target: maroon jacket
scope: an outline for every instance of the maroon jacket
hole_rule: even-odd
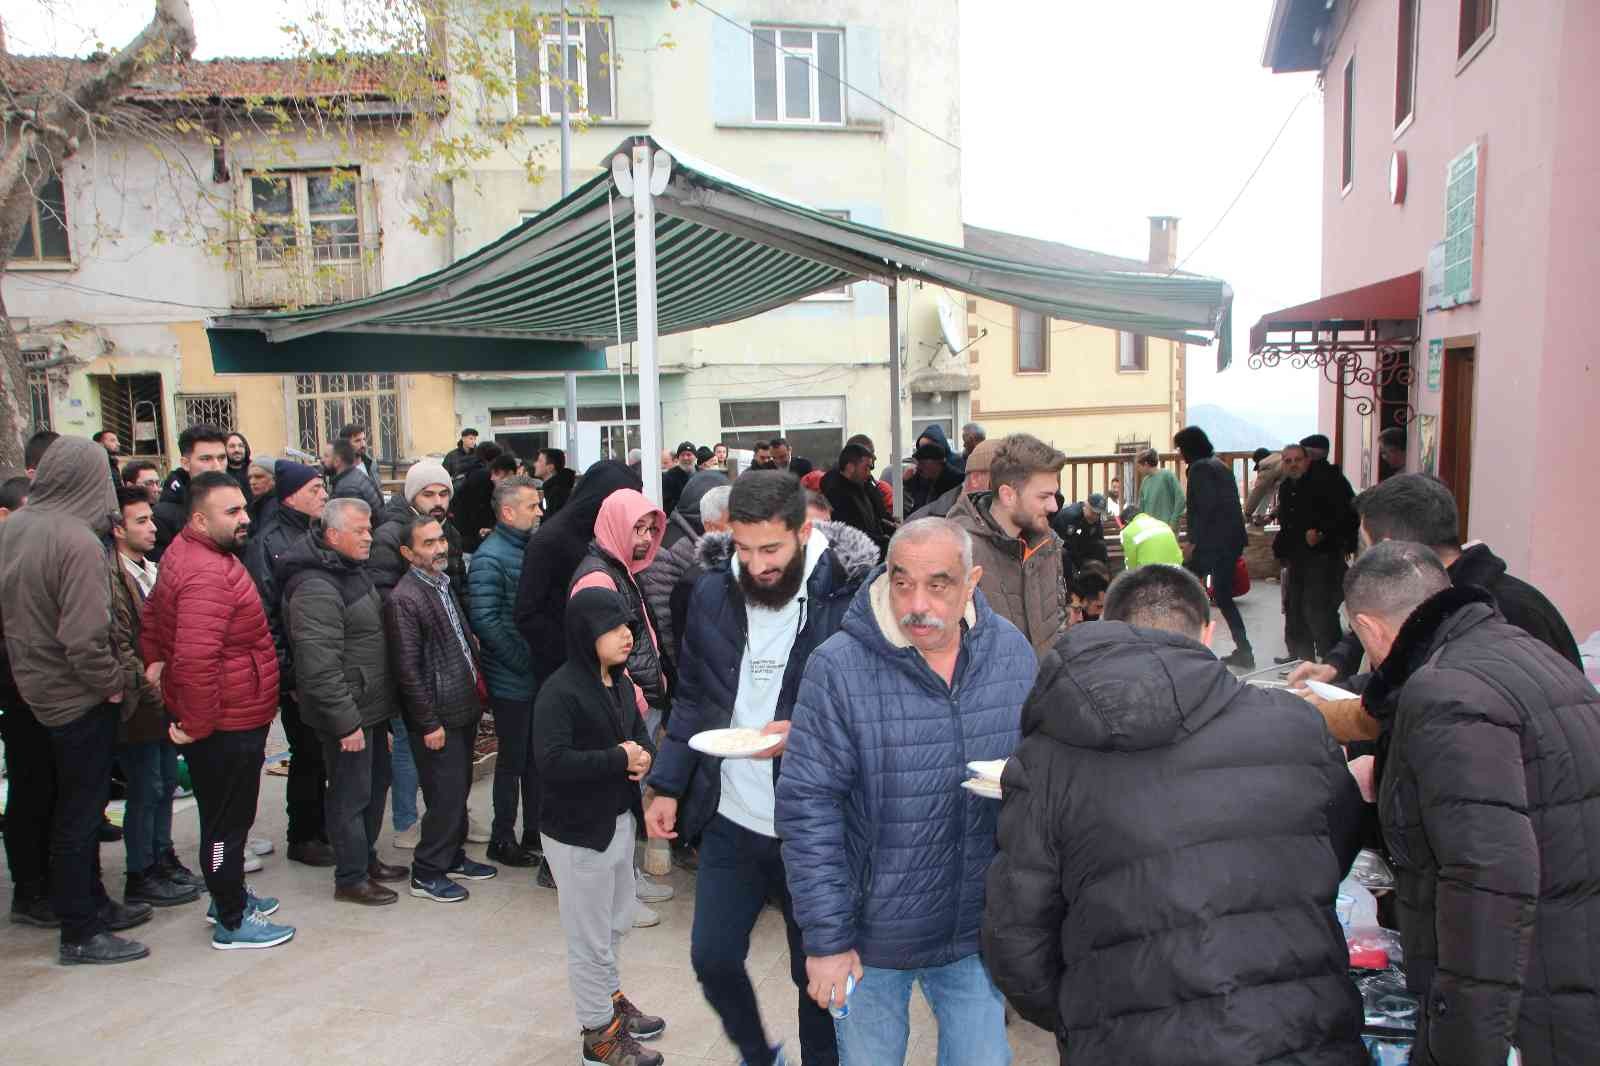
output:
[[[269,724],[276,713],[279,690],[278,660],[257,589],[240,560],[186,526],[163,556],[159,578],[145,606],[140,644],[145,663],[165,663],[161,686],[168,713],[189,736],[200,740],[216,730],[245,731]]]

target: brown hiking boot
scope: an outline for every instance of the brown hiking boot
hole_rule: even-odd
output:
[[[584,1029],[581,1055],[584,1066],[661,1066],[664,1060],[662,1055],[641,1046],[624,1025],[622,1016],[617,1014],[608,1025],[599,1029]]]
[[[663,1018],[643,1014],[620,990],[613,994],[613,1005],[618,1016],[622,1018],[625,1028],[636,1040],[650,1040],[658,1037],[665,1031],[666,1023]]]

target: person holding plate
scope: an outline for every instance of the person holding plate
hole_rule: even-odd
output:
[[[716,757],[689,746],[695,735],[730,726],[785,737],[803,669],[816,648],[837,632],[855,593],[878,559],[878,548],[864,533],[839,523],[812,523],[807,516],[807,494],[795,476],[779,471],[750,471],[735,481],[726,504],[731,533],[708,533],[699,556],[706,570],[691,595],[682,637],[678,684],[659,763],[648,782],[655,794],[646,819],[651,837],[701,839],[691,959],[704,993],[747,1066],[771,1066],[785,1061],[783,1049],[769,1042],[745,964],[751,933],[769,897],[780,899],[788,933],[792,977],[798,987],[800,1043],[806,1066],[834,1066],[839,1062],[830,1015],[805,995],[804,955],[789,896],[775,821],[775,789],[783,741],[751,758]]]

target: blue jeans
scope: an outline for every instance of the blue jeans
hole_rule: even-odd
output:
[[[176,747],[167,740],[122,745],[117,752],[127,783],[124,835],[128,873],[141,874],[148,870],[165,851],[173,846],[171,835],[174,795],[178,779]]]
[[[938,1023],[938,1066],[1008,1066],[1012,1059],[1005,1026],[1003,997],[990,979],[980,957],[975,954],[944,966],[909,971],[866,967],[851,999],[849,1017],[835,1022],[841,1066],[891,1066],[905,1063],[909,1033],[909,1002],[913,984],[919,982]]]
[[[396,832],[404,832],[418,821],[417,797],[420,784],[417,768],[408,740],[408,733],[401,716],[397,715],[389,721],[394,742],[391,757],[391,799],[393,826]]]

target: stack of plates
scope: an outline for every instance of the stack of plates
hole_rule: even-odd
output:
[[[996,800],[1002,799],[1001,778],[1007,760],[972,761],[966,765],[970,776],[962,782],[962,787],[979,796]]]

